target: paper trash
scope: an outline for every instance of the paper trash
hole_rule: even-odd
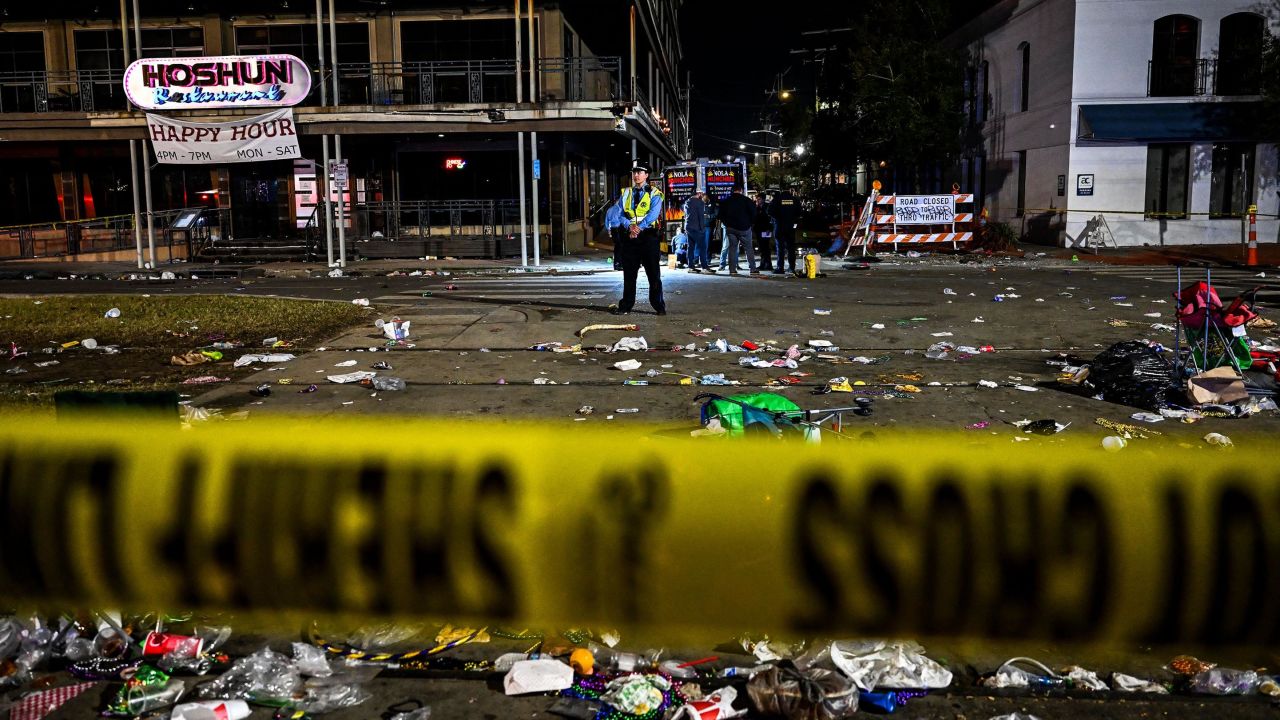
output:
[[[557,660],[549,659],[516,661],[504,678],[504,687],[506,695],[513,695],[559,691],[572,687],[574,672],[570,666]]]

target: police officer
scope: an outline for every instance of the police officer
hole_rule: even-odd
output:
[[[629,313],[634,305],[638,272],[643,265],[648,282],[650,304],[658,316],[666,314],[660,274],[659,253],[660,249],[659,220],[662,216],[663,196],[659,190],[648,185],[649,169],[638,163],[632,170],[632,185],[623,190],[617,204],[622,214],[625,229],[619,246],[615,248],[615,253],[620,259],[624,277],[623,296],[611,310],[615,314]]]
[[[776,223],[776,265],[773,274],[784,274],[784,259],[788,262],[790,272],[794,274],[796,270],[796,259],[795,228],[799,214],[799,203],[789,188],[784,188],[773,200],[769,207],[769,213]]]

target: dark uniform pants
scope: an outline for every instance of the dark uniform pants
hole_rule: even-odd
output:
[[[660,247],[658,232],[652,228],[641,231],[638,237],[632,238],[624,231],[624,237],[614,252],[620,258],[624,280],[623,296],[617,305],[620,312],[628,312],[634,307],[639,269],[643,266],[648,281],[650,306],[656,311],[666,311],[661,281],[659,253]]]
[[[776,261],[775,272],[782,272],[784,268],[784,259],[789,265],[789,270],[794,273],[796,269],[797,252],[795,240],[795,230],[789,224],[784,228],[782,223],[778,223],[776,233]]]

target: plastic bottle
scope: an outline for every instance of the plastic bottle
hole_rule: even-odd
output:
[[[129,713],[135,716],[163,708],[176,703],[185,690],[185,683],[181,680],[170,680],[163,688],[149,687],[130,688],[125,699],[125,704]]]

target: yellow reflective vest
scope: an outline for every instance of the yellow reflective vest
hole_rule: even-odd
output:
[[[642,193],[638,203],[633,204],[633,188],[629,187],[622,190],[622,205],[624,213],[632,225],[638,224],[649,213],[652,198],[656,196],[661,197],[661,193],[655,188],[649,187],[647,192]]]

